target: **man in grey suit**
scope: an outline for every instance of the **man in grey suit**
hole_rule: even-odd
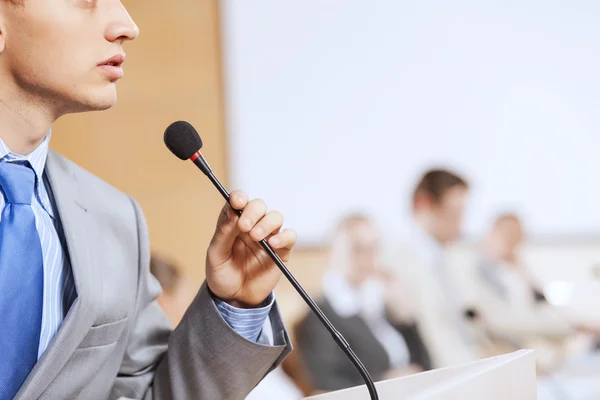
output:
[[[206,281],[178,327],[173,332],[155,300],[161,289],[149,273],[149,241],[143,214],[134,200],[48,149],[52,122],[68,113],[108,109],[116,102],[116,81],[122,76],[123,44],[139,35],[137,29],[120,0],[0,0],[0,301],[0,399],[241,399],[290,352],[290,343],[271,293],[281,274],[256,242],[266,238],[283,260],[287,260],[297,238],[292,230],[281,230],[282,215],[268,211],[262,200],[250,200],[241,192],[232,193],[231,207],[244,211],[239,219],[228,204],[223,207],[206,259]]]

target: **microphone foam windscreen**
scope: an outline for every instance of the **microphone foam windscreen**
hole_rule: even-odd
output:
[[[164,142],[168,149],[176,156],[182,160],[187,160],[202,148],[202,141],[197,131],[190,123],[183,121],[177,121],[168,126],[164,134]]]

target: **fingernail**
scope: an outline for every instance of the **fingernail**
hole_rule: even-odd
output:
[[[264,231],[260,228],[258,228],[254,230],[254,233],[256,237],[263,238],[264,236]]]
[[[271,244],[271,245],[275,246],[279,245],[280,241],[279,239],[275,238],[274,238],[270,240]]]
[[[251,228],[252,227],[252,223],[249,219],[245,219],[245,217],[242,221],[242,225],[248,228]]]
[[[240,203],[244,203],[246,202],[244,197],[240,195],[238,195],[238,200]]]

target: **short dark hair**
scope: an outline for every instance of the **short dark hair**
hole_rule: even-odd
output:
[[[439,203],[446,192],[453,188],[458,187],[468,188],[468,184],[465,179],[454,173],[444,169],[433,169],[426,172],[421,178],[414,191],[413,198],[413,202],[416,202],[417,197],[424,194],[431,198],[434,203]]]

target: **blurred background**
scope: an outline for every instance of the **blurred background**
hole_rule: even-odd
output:
[[[162,134],[171,121],[189,120],[203,136],[205,156],[227,187],[242,189],[284,213],[287,225],[298,230],[300,243],[289,267],[353,345],[378,380],[525,348],[537,348],[540,399],[600,399],[600,211],[600,190],[596,185],[600,144],[600,4],[593,1],[414,2],[383,0],[284,1],[200,0],[130,0],[126,5],[142,31],[139,39],[128,46],[127,76],[120,84],[118,105],[108,112],[70,116],[60,121],[54,129],[53,148],[138,200],[146,214],[155,256],[154,269],[165,290],[161,303],[175,324],[204,278],[204,257],[223,199],[194,167],[173,157],[163,145]],[[254,398],[291,398],[361,384],[351,367],[320,329],[290,285],[282,280],[275,294],[298,351],[258,388]]]

